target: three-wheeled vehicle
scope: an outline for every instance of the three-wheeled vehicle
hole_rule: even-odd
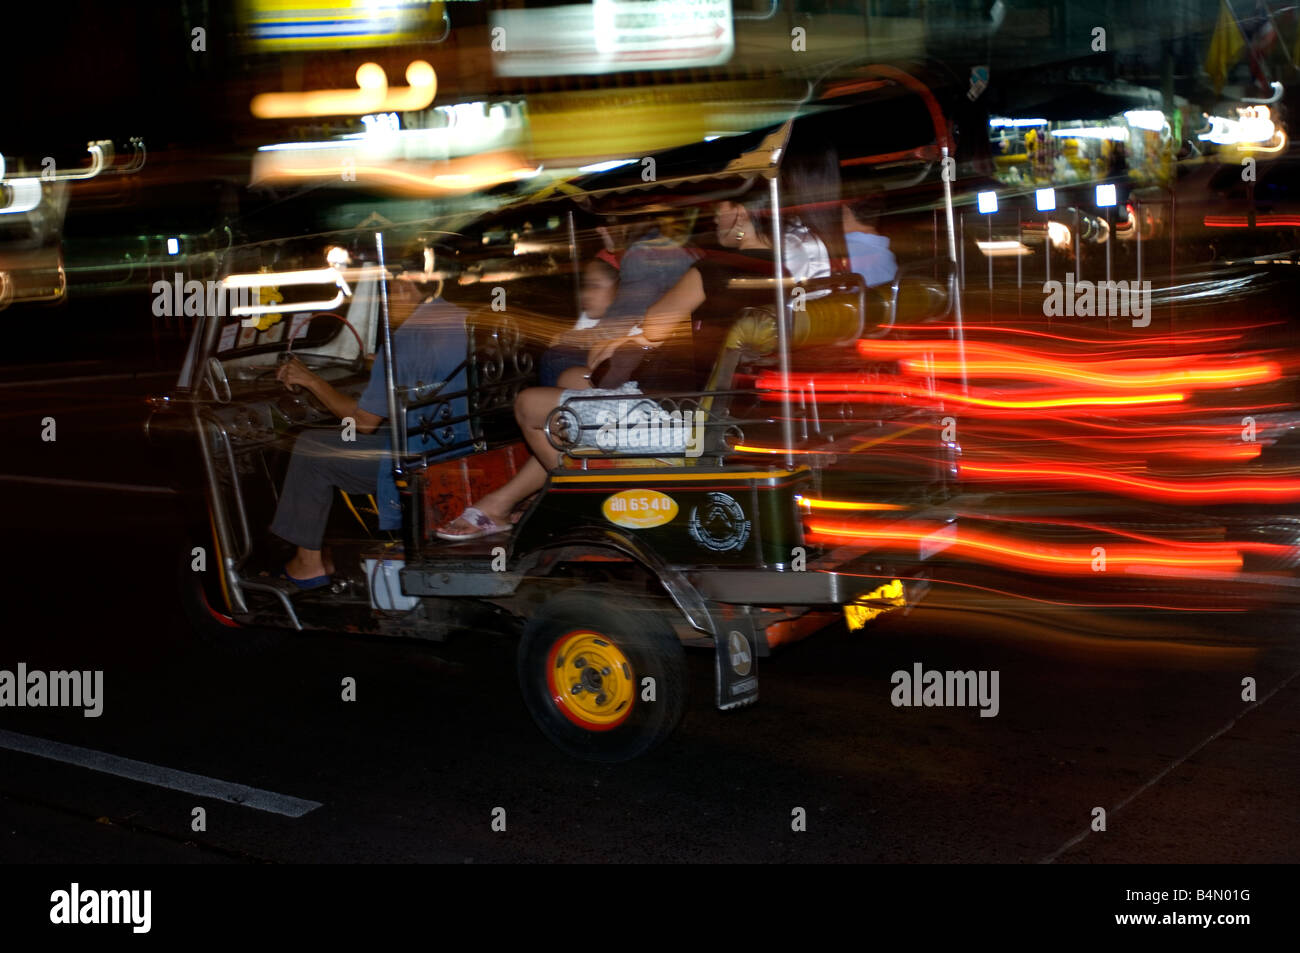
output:
[[[258,294],[199,318],[176,389],[154,400],[150,437],[175,451],[171,474],[194,505],[180,576],[195,622],[236,644],[268,629],[323,629],[440,641],[456,630],[522,624],[516,668],[527,707],[546,737],[573,756],[619,762],[647,752],[671,733],[684,713],[687,682],[683,646],[713,647],[718,709],[746,706],[759,699],[758,658],[845,615],[854,629],[881,612],[913,604],[927,588],[927,559],[946,545],[943,529],[919,540],[911,556],[880,552],[870,541],[830,550],[805,537],[805,519],[832,509],[868,514],[884,526],[922,516],[928,528],[954,521],[943,506],[957,446],[940,440],[941,408],[855,401],[817,392],[818,374],[833,370],[842,380],[869,373],[854,346],[860,338],[889,336],[908,321],[961,316],[950,278],[955,257],[948,195],[946,256],[878,288],[849,273],[791,286],[776,242],[770,306],[738,313],[715,358],[706,390],[654,397],[662,420],[698,433],[673,452],[578,439],[577,399],[552,414],[548,431],[559,462],[511,532],[451,544],[431,532],[515,473],[528,457],[511,408],[517,393],[536,382],[536,312],[489,295],[468,310],[466,352],[455,383],[395,378],[387,303],[392,276],[383,229],[359,230],[316,243],[350,247],[351,262],[293,259],[282,244],[232,248],[223,264],[224,290],[258,289]],[[358,394],[367,383],[366,359],[383,353],[390,463],[401,506],[400,534],[378,532],[366,494],[339,494],[327,538],[336,566],[333,585],[306,593],[271,574],[265,539],[288,451],[299,434],[316,427],[341,436],[347,427],[306,394],[289,393],[275,379],[277,354],[290,351],[345,393]],[[589,176],[495,214],[553,223],[571,248],[548,265],[572,289],[578,260],[568,208],[610,216],[638,207],[701,207],[765,183],[779,235],[783,205],[779,171],[793,126],[788,122],[716,142],[688,168],[665,156],[654,182],[628,172]],[[948,122],[925,86],[895,69],[870,67],[845,92],[912,97],[931,131],[926,142],[857,160],[938,172],[951,149]],[[892,440],[927,446],[928,466],[903,475],[888,464]],[[515,231],[515,272],[475,269],[488,290],[529,270]],[[464,227],[465,248],[492,245],[492,229],[482,225]]]

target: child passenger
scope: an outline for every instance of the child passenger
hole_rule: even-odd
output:
[[[587,262],[583,269],[579,295],[581,311],[573,327],[556,336],[552,345],[541,356],[539,368],[541,386],[554,386],[565,369],[584,364],[589,349],[596,339],[593,333],[614,303],[619,285],[618,258],[609,252],[603,253]]]

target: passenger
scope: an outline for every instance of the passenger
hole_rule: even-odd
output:
[[[785,235],[783,253],[785,266],[796,282],[844,273],[847,267],[847,252],[841,216],[841,183],[838,153],[833,144],[826,140],[813,137],[799,137],[797,133],[792,139],[780,173],[783,210],[789,209],[783,228]]]
[[[882,204],[879,195],[873,192],[843,207],[843,226],[853,272],[862,276],[867,286],[876,286],[892,282],[897,273],[897,261],[890,247],[890,239],[878,233],[878,223]]]
[[[472,539],[508,530],[514,506],[545,485],[549,463],[558,457],[545,432],[547,416],[571,397],[610,397],[612,401],[574,400],[588,444],[609,407],[638,394],[699,390],[702,386],[701,371],[719,347],[728,323],[746,306],[772,303],[771,285],[760,280],[751,288],[733,288],[731,279],[738,277],[772,278],[774,263],[766,183],[740,199],[716,203],[715,226],[720,251],[708,253],[694,263],[672,289],[651,307],[643,317],[641,334],[626,341],[612,341],[593,351],[596,368],[590,379],[600,389],[540,387],[523,390],[515,403],[516,417],[534,455],[511,481],[467,508],[461,516],[437,530],[438,537],[450,540]]]
[[[637,235],[620,258],[617,294],[599,325],[586,332],[576,332],[587,338],[587,349],[580,354],[569,352],[564,366],[553,376],[543,372],[540,382],[543,386],[583,387],[589,374],[587,358],[594,347],[608,351],[628,337],[641,333],[638,323],[647,310],[673,287],[697,257],[685,246],[694,222],[694,211],[683,215],[669,214],[658,215],[648,226],[629,226],[628,234]],[[560,374],[569,368],[580,368],[561,378]]]
[[[584,364],[587,353],[595,336],[592,332],[608,312],[616,297],[619,285],[619,273],[618,258],[606,249],[584,265],[579,295],[581,311],[575,325],[555,338],[551,347],[542,354],[539,363],[539,379],[542,386],[554,386],[565,369]]]
[[[393,479],[388,428],[380,429],[388,414],[385,366],[381,350],[374,361],[367,386],[359,399],[346,395],[295,358],[278,367],[277,378],[287,386],[297,385],[307,389],[338,418],[352,417],[356,424],[355,442],[343,442],[337,427],[303,431],[296,442],[270,531],[298,548],[282,570],[281,575],[302,591],[328,586],[335,568],[324,561],[322,545],[335,487],[350,493],[377,493],[380,529],[391,530],[401,528],[401,510]],[[408,385],[446,381],[444,391],[449,394],[466,391],[465,359],[467,351],[466,312],[435,295],[427,297],[439,285],[428,286],[418,274],[391,282],[389,316],[396,383]],[[469,427],[463,423],[430,432],[421,426],[419,409],[408,412],[409,450],[434,451],[469,441]],[[468,409],[463,397],[452,402],[452,416],[464,416]]]

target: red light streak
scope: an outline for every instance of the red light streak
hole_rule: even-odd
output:
[[[1300,226],[1300,216],[1283,214],[1256,214],[1255,223],[1257,227],[1263,226],[1294,227]],[[1203,222],[1206,227],[1249,227],[1249,222],[1247,216],[1213,215],[1208,215],[1203,217]]]
[[[1110,526],[1079,521],[1049,519],[1034,517],[996,516],[963,511],[958,514],[959,519],[1055,526],[1098,532],[1164,547],[1188,549],[1198,549],[1225,554],[1244,552],[1253,552],[1276,556],[1289,552],[1292,547],[1282,544],[1245,541],[1229,542],[1221,540],[1176,540],[1137,533]],[[1216,532],[1223,533],[1221,526]]]
[[[1269,363],[1232,367],[1205,367],[1158,372],[1106,373],[1086,370],[1059,362],[1001,362],[968,360],[965,365],[968,376],[1054,381],[1065,380],[1089,384],[1102,388],[1236,387],[1276,380],[1281,375],[1277,364]],[[903,369],[922,376],[929,370],[940,376],[961,376],[962,364],[958,361],[936,360],[928,363],[914,359],[901,361]]]
[[[819,401],[880,402],[882,398],[870,395],[888,395],[892,399],[907,402],[925,401],[929,402],[942,401],[982,408],[1016,410],[1029,410],[1063,408],[1119,408],[1178,403],[1186,400],[1186,394],[1181,392],[1112,395],[1063,392],[1022,399],[1010,399],[940,390],[927,390],[917,381],[898,379],[893,383],[864,382],[853,375],[819,375],[814,382]],[[760,390],[775,391],[782,388],[778,375],[765,375],[759,378],[757,385]],[[792,381],[788,390],[795,391],[802,389],[802,383]]]
[[[1002,567],[1061,575],[1097,575],[1094,565],[1098,557],[1092,544],[1046,546],[999,534],[962,528],[950,538],[944,553]],[[1116,543],[1104,545],[1106,571],[1137,575],[1167,575],[1194,576],[1199,572],[1236,572],[1243,566],[1237,550],[1169,552],[1169,547]],[[838,543],[871,543],[887,549],[911,550],[947,527],[937,524],[876,526],[809,521],[808,539],[813,542]]]
[[[961,462],[958,475],[969,478],[1022,482],[1066,483],[1081,487],[1100,488],[1162,501],[1172,496],[1184,501],[1211,502],[1274,502],[1300,499],[1300,480],[1275,478],[1261,475],[1248,478],[1229,478],[1188,480],[1177,482],[1115,473],[1098,469],[1035,466],[1001,467]]]

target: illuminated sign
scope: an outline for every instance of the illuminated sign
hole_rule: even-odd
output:
[[[311,116],[358,115],[386,112],[419,111],[430,105],[437,91],[437,78],[432,66],[423,60],[414,60],[408,64],[405,73],[408,86],[390,88],[386,72],[377,63],[365,63],[358,67],[355,76],[358,89],[330,89],[301,92],[272,92],[259,94],[250,102],[250,109],[254,116],[266,119]]]
[[[244,0],[243,21],[250,46],[258,53],[376,47],[427,41],[445,34],[443,3],[424,0],[299,0]]]
[[[490,41],[498,73],[503,76],[595,74],[625,70],[667,69],[716,66],[730,60],[734,47],[730,0],[594,0],[590,3],[578,3],[530,9],[492,11]]]

